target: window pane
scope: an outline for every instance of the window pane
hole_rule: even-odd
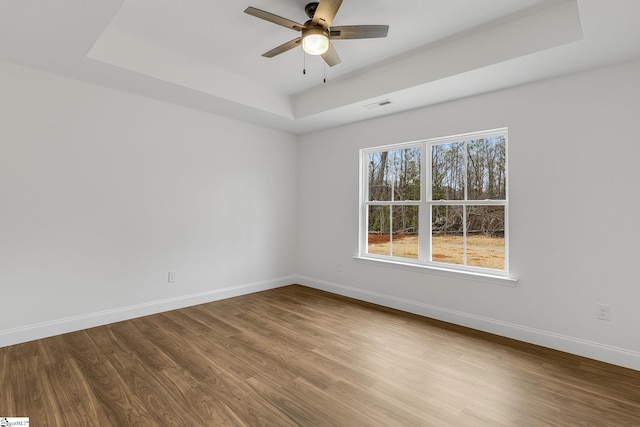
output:
[[[468,192],[467,196],[469,200],[478,200],[493,199],[506,200],[506,176],[505,172],[506,152],[505,138],[502,135],[497,137],[491,137],[474,140],[468,142],[468,155],[467,178]]]
[[[387,255],[391,255],[391,236],[390,227],[391,221],[390,212],[391,214],[390,206],[369,206],[368,219],[368,229],[367,252],[371,254]]]
[[[370,201],[391,201],[392,175],[392,167],[393,153],[388,151],[383,151],[368,154],[368,166],[369,198]]]
[[[392,256],[395,256],[407,258],[418,259],[418,206],[393,206],[393,219]]]
[[[465,146],[463,142],[450,143],[433,145],[431,150],[432,158],[432,200],[464,200],[464,168]]]
[[[432,206],[432,250],[431,257],[433,262],[442,262],[456,264],[464,264],[463,206]]]
[[[467,209],[467,265],[472,266],[504,270],[505,248],[504,230],[505,218],[505,210],[504,206],[469,206]]]
[[[411,200],[420,200],[421,196],[420,188],[421,182],[420,167],[421,149],[419,146],[405,149],[393,151],[394,187],[394,200],[398,201]]]

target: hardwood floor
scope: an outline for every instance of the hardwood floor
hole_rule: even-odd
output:
[[[29,416],[31,426],[225,426],[314,426],[640,426],[640,372],[566,354],[294,285],[17,345],[0,348],[0,416]]]

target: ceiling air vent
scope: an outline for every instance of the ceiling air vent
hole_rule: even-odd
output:
[[[370,104],[364,105],[364,108],[371,110],[372,110],[387,106],[391,104],[391,101],[387,99],[387,100],[378,101],[374,103]]]

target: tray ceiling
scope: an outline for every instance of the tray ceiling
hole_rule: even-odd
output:
[[[196,0],[103,0],[95,3],[78,0],[3,0],[0,5],[0,59],[236,118],[298,134],[383,115],[640,57],[640,28],[635,21],[640,14],[640,3],[635,0],[452,0],[445,2],[434,0],[344,0],[333,25],[389,24],[388,38],[334,41],[343,63],[327,68],[319,57],[305,56],[298,48],[268,60],[260,54],[297,36],[295,32],[242,13],[247,6],[253,6],[299,22],[305,22],[304,0],[250,0],[246,3]],[[388,101],[385,106],[375,107],[382,101]]]

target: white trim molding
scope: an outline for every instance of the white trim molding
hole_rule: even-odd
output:
[[[435,319],[513,339],[561,351],[640,371],[640,353],[634,351],[616,347],[568,336],[484,317],[384,294],[353,287],[307,277],[298,277],[298,283],[302,285],[336,294]]]
[[[450,269],[445,266],[441,267],[437,267],[433,265],[424,265],[412,263],[406,263],[393,259],[381,259],[365,256],[354,256],[353,259],[358,262],[372,265],[380,267],[393,268],[399,269],[407,271],[419,272],[454,278],[499,285],[503,286],[514,287],[518,284],[518,279],[507,275],[502,275],[483,273],[475,271],[466,271],[459,269]]]
[[[204,292],[186,295],[107,310],[30,325],[0,331],[0,347],[12,345],[89,328],[182,308],[248,294],[276,288],[296,283],[296,277],[288,276],[268,280],[227,287]]]

